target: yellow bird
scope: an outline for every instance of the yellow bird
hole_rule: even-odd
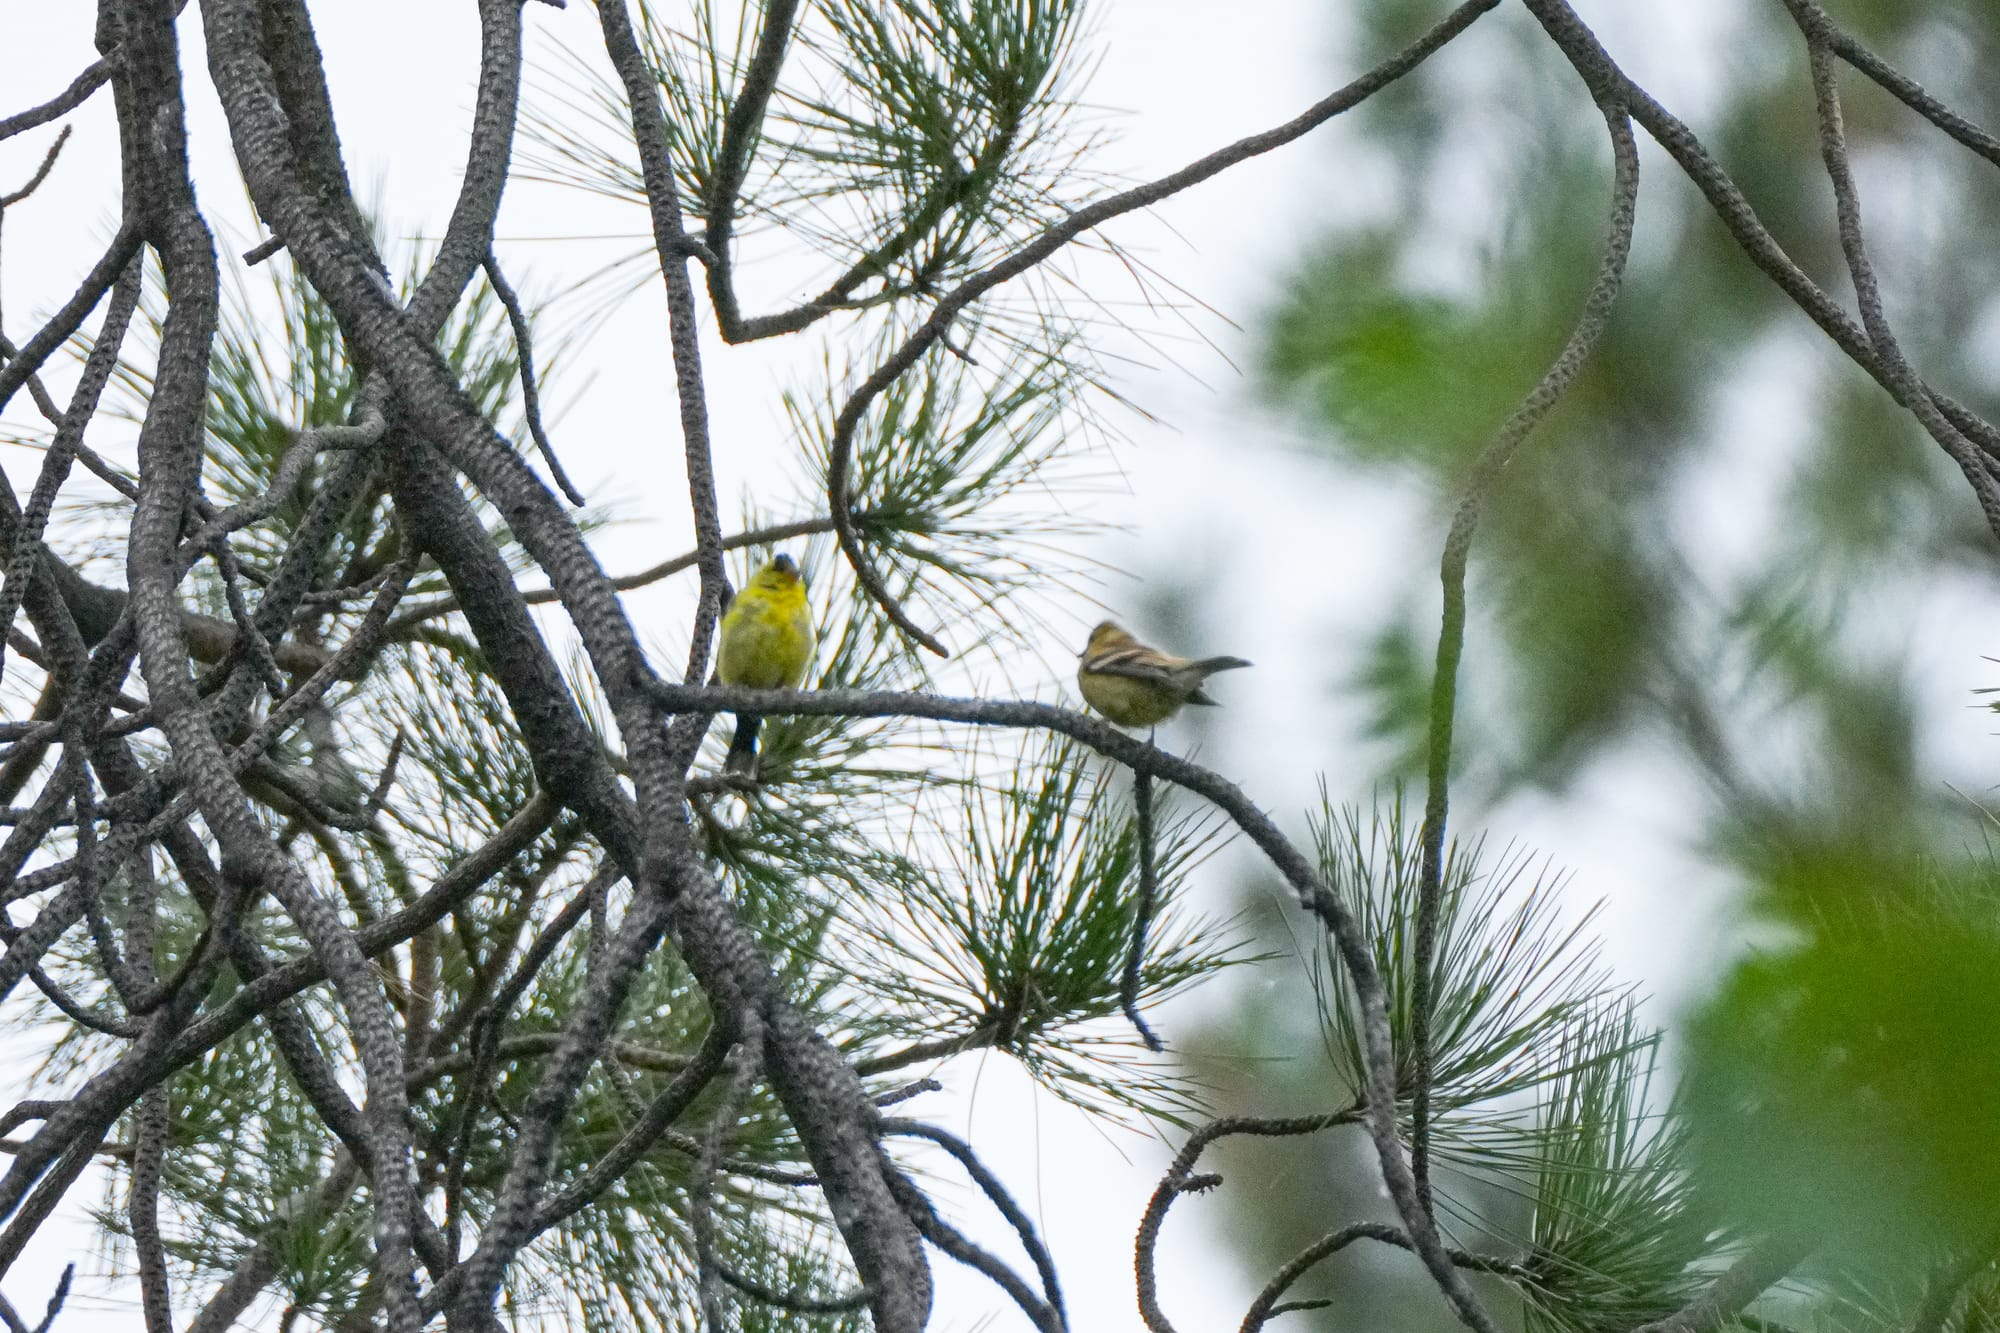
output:
[[[1120,727],[1152,727],[1174,715],[1185,704],[1216,705],[1203,689],[1204,680],[1218,672],[1252,666],[1247,660],[1227,655],[1194,660],[1171,656],[1144,645],[1112,621],[1102,622],[1093,629],[1079,660],[1078,681],[1085,700],[1096,711]]]
[[[805,585],[791,557],[781,553],[759,568],[732,600],[721,621],[715,674],[722,685],[755,688],[795,688],[801,684],[816,641]],[[740,711],[736,716],[736,728],[723,771],[753,779],[756,774],[756,744],[761,716]]]

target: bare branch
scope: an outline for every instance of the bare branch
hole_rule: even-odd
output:
[[[1523,442],[1572,384],[1602,334],[1621,287],[1635,222],[1639,165],[1636,145],[1623,105],[1595,88],[1611,139],[1614,173],[1608,234],[1598,271],[1570,336],[1549,369],[1505,421],[1475,461],[1446,538],[1440,564],[1443,606],[1430,708],[1426,808],[1421,834],[1421,862],[1415,950],[1412,1040],[1417,1068],[1412,1110],[1412,1169],[1426,1216],[1432,1209],[1429,1163],[1430,1096],[1433,1071],[1431,1033],[1436,939],[1438,930],[1458,673],[1464,642],[1466,607],[1465,584],[1472,540],[1485,499]]]
[[[1189,1136],[1157,1186],[1144,1211],[1135,1241],[1135,1266],[1138,1302],[1143,1319],[1152,1333],[1175,1333],[1174,1327],[1159,1304],[1156,1271],[1156,1247],[1167,1213],[1182,1194],[1214,1188],[1222,1179],[1215,1175],[1196,1175],[1192,1168],[1209,1145],[1225,1136],[1248,1135],[1263,1137],[1295,1137],[1358,1122],[1364,1114],[1360,1108],[1355,1107],[1316,1116],[1279,1119],[1232,1117],[1209,1122]]]
[[[59,94],[45,103],[0,120],[0,141],[54,120],[83,104],[98,88],[104,85],[117,65],[120,52],[114,51],[86,68]]]
[[[930,1200],[899,1172],[893,1172],[890,1177],[896,1197],[926,1240],[957,1261],[985,1275],[1004,1291],[1042,1333],[1065,1333],[1066,1326],[1058,1309],[1035,1295],[1021,1278],[992,1254],[971,1241],[939,1216]]]
[[[834,527],[830,518],[821,517],[765,526],[726,536],[721,544],[724,551],[765,545],[802,536],[831,532]],[[699,552],[687,552],[636,573],[614,577],[609,582],[617,591],[628,591],[645,586],[697,565],[700,558]],[[416,605],[391,624],[387,637],[393,641],[406,637],[415,627],[423,622],[463,610],[458,598],[446,596]],[[522,600],[528,605],[548,605],[561,601],[561,593],[552,587],[522,591]]]
[[[1720,1327],[1793,1269],[1815,1248],[1810,1242],[1794,1237],[1770,1237],[1749,1249],[1686,1306],[1663,1319],[1637,1327],[1632,1333],[1707,1333]]]
[[[770,0],[764,7],[756,48],[736,95],[730,104],[716,161],[717,172],[706,208],[704,241],[713,256],[707,265],[707,284],[720,332],[726,341],[739,342],[755,335],[746,330],[732,281],[734,225],[737,205],[769,101],[774,92],[796,17],[799,0]]]
[[[0,410],[4,410],[15,392],[76,332],[85,318],[117,280],[139,248],[142,239],[137,227],[122,225],[103,254],[70,297],[51,319],[0,367]]]
[[[1171,174],[1080,208],[1005,258],[969,278],[935,304],[931,313],[849,397],[835,418],[827,463],[829,504],[841,547],[863,588],[900,630],[939,656],[950,656],[941,643],[910,620],[864,552],[854,522],[849,476],[854,438],[870,405],[947,333],[959,314],[984,293],[1032,269],[1076,237],[1120,215],[1156,204],[1237,164],[1288,143],[1355,106],[1412,70],[1497,4],[1499,0],[1467,0],[1417,41],[1282,126],[1248,137],[1208,155]]]
[[[140,274],[137,262],[130,262],[117,280],[110,305],[62,419],[13,536],[0,589],[0,630],[10,631],[37,559],[53,560],[40,541],[58,493],[83,442],[83,434],[111,377],[139,298]],[[5,647],[0,642],[0,671],[4,671]]]
[[[2000,535],[2000,488],[1978,460],[1968,458],[1961,446],[1968,437],[1989,455],[2000,454],[2000,431],[1952,399],[1918,384],[1937,409],[1935,418],[1914,400],[1897,368],[1880,356],[1867,334],[1805,274],[1764,227],[1743,195],[1692,131],[1625,75],[1564,0],[1526,0],[1529,8],[1593,89],[1606,89],[1655,138],[1697,186],[1747,257],[1778,284],[1837,345],[1920,421],[1965,473],[1991,530]],[[1936,417],[1948,424],[1949,431],[1935,428]]]
[[[531,331],[526,314],[517,295],[502,274],[496,257],[490,251],[482,261],[488,280],[507,313],[515,338],[524,411],[531,434],[554,481],[572,504],[582,508],[587,502],[564,470],[545,430],[540,411],[540,397],[533,364]]]
[[[838,691],[768,691],[718,687],[691,688],[654,681],[647,689],[670,711],[748,711],[766,715],[906,716],[1014,727],[1038,727],[1073,737],[1120,763],[1178,784],[1217,805],[1251,838],[1293,890],[1301,907],[1317,916],[1332,935],[1354,985],[1361,1012],[1364,1063],[1368,1072],[1367,1121],[1387,1189],[1421,1258],[1463,1322],[1486,1333],[1495,1327],[1451,1262],[1428,1215],[1422,1209],[1398,1132],[1395,1076],[1385,995],[1370,946],[1352,913],[1323,882],[1308,860],[1237,786],[1216,773],[1140,741],[1096,719],[1048,705],[1011,701],[968,700],[902,692]]]
[[[1826,47],[1955,140],[1996,166],[2000,166],[2000,140],[1945,106],[1914,81],[1893,68],[1847,32],[1836,25],[1815,0],[1785,0],[1788,7],[1810,39]]]
[[[671,350],[681,421],[689,497],[692,505],[702,594],[692,633],[684,678],[693,682],[707,675],[710,647],[724,599],[725,577],[722,564],[721,526],[717,502],[693,290],[686,272],[691,246],[684,228],[671,159],[669,131],[654,79],[637,45],[624,0],[600,0],[599,15],[606,50],[624,86],[630,107],[632,129],[639,154],[656,251],[669,306]],[[680,724],[672,749],[691,755],[700,738],[689,725]]]
[[[13,192],[0,196],[0,211],[23,201],[35,192],[48,176],[58,156],[70,137],[71,127],[65,126],[50,145],[37,169],[26,183]]]
[[[1134,795],[1139,863],[1139,891],[1134,913],[1133,937],[1122,975],[1120,998],[1122,1009],[1148,1049],[1157,1053],[1164,1049],[1162,1042],[1142,1018],[1138,1006],[1142,968],[1148,931],[1157,895],[1154,837],[1153,801],[1150,774],[1141,772],[1134,775]]]
[[[881,1125],[882,1132],[923,1138],[940,1146],[958,1161],[1013,1229],[1040,1275],[1045,1300],[1059,1324],[1067,1326],[1067,1318],[1053,1259],[1028,1216],[966,1142],[937,1126],[908,1119],[885,1119]]]
[[[49,1333],[64,1304],[71,1286],[75,1265],[72,1263],[65,1266],[52,1293],[46,1306],[44,1317],[32,1333]]]
[[[717,1260],[714,1265],[717,1276],[730,1286],[760,1303],[802,1314],[825,1314],[859,1310],[867,1305],[866,1289],[835,1297],[815,1297],[779,1291],[755,1281],[740,1273],[723,1261]]]
[[[159,1085],[144,1097],[136,1124],[128,1213],[134,1244],[138,1253],[143,1311],[147,1333],[173,1333],[172,1302],[168,1281],[165,1251],[159,1227],[158,1198],[171,1116],[168,1088]]]
[[[1267,1321],[1286,1307],[1279,1304],[1284,1292],[1314,1266],[1359,1239],[1368,1239],[1407,1250],[1413,1249],[1408,1237],[1394,1228],[1383,1224],[1363,1222],[1349,1225],[1332,1232],[1305,1248],[1274,1275],[1253,1301],[1240,1326],[1239,1333],[1257,1333]],[[1451,1249],[1449,1253],[1454,1263],[1469,1271],[1499,1274],[1525,1281],[1530,1271],[1510,1260]]]

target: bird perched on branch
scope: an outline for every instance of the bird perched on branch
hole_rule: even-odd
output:
[[[816,639],[804,583],[797,567],[789,555],[779,554],[759,568],[732,600],[721,620],[716,675],[722,685],[755,688],[795,688],[802,682]],[[735,733],[724,766],[724,772],[754,779],[757,766],[756,745],[761,719],[756,713],[737,712]]]
[[[1247,660],[1227,655],[1194,660],[1167,655],[1143,644],[1113,622],[1105,621],[1094,627],[1079,660],[1078,681],[1085,700],[1096,711],[1117,725],[1130,728],[1152,727],[1176,714],[1184,704],[1216,705],[1203,689],[1204,680],[1218,672],[1252,666]]]

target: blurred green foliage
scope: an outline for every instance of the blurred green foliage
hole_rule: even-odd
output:
[[[2000,897],[1993,864],[1912,873],[1908,863],[1854,855],[1820,857],[1787,875],[1780,909],[1796,937],[1739,965],[1691,1024],[1687,1078],[1697,1178],[1732,1215],[1761,1230],[1784,1231],[1808,1225],[1829,1262],[1892,1274],[1910,1272],[1933,1254],[1995,1244],[1994,1200],[2000,1190],[2000,1051],[1991,1038],[2000,1022]]]
[[[1927,717],[1915,685],[1939,665],[1910,634],[1921,600],[1945,581],[1993,592],[1993,548],[1963,479],[1913,422],[1751,265],[1677,167],[1642,136],[1643,173],[1634,255],[1608,330],[1588,366],[1490,493],[1474,548],[1453,792],[1457,827],[1523,789],[1559,794],[1595,766],[1643,747],[1669,790],[1705,789],[1695,840],[1755,906],[1740,943],[1718,961],[1711,994],[1689,1022],[1680,1101],[1636,1059],[1597,1062],[1591,1133],[1564,1135],[1562,1095],[1539,1106],[1540,1153],[1577,1209],[1561,1227],[1533,1191],[1446,1176],[1468,1242],[1529,1232],[1536,1261],[1569,1265],[1560,1290],[1522,1292],[1536,1327],[1630,1327],[1734,1237],[1809,1223],[1826,1247],[1793,1327],[1908,1328],[1930,1277],[1999,1242],[2000,1064],[1993,1052],[2000,916],[1975,804],[1946,789],[1928,738],[1968,716]],[[1581,82],[1524,9],[1501,7],[1443,55],[1357,111],[1330,170],[1390,186],[1304,246],[1261,328],[1260,389],[1350,483],[1419,487],[1436,501],[1432,539],[1407,553],[1405,591],[1337,669],[1336,688],[1368,704],[1361,731],[1383,780],[1421,774],[1428,732],[1437,554],[1473,456],[1548,364],[1572,326],[1604,242],[1610,175],[1606,138]],[[1585,12],[1612,54],[1696,131],[1802,269],[1851,309],[1799,31],[1775,5],[1694,7],[1683,26],[1646,7]],[[1992,332],[2000,291],[2000,175],[1845,66],[1838,73],[1869,239],[1895,331],[1929,382],[1993,416]],[[2000,38],[2000,6],[1834,1],[1831,17],[1977,125],[2000,125],[2000,87],[1982,73]],[[1340,1303],[1294,1327],[1449,1328],[1448,1316],[1377,1267],[1333,1282]],[[1266,1271],[1326,1225],[1326,1194],[1291,1200],[1279,1192],[1239,1206],[1253,1271]],[[1443,7],[1418,0],[1369,0],[1354,7],[1342,72],[1361,69],[1435,22]],[[1256,1074],[1259,1101],[1325,1100],[1342,1082],[1301,1061]],[[1257,997],[1230,1024],[1282,1045],[1289,997]],[[1967,1270],[1972,1283],[1938,1328],[1987,1328],[1991,1281]],[[1593,1135],[1632,1134],[1619,1152],[1582,1152]],[[1967,656],[1968,685],[1992,675]]]
[[[1752,268],[1671,163],[1648,151],[1634,259],[1607,336],[1567,398],[1543,424],[1491,498],[1476,548],[1470,671],[1481,678],[1499,753],[1486,755],[1491,800],[1520,783],[1559,786],[1645,725],[1680,726],[1679,686],[1698,680],[1718,714],[1741,703],[1709,669],[1717,650],[1753,641],[1767,628],[1740,586],[1780,575],[1829,607],[1831,659],[1854,652],[1846,614],[1882,588],[1944,562],[1965,566],[1975,514],[1962,482],[1904,415]],[[1562,345],[1602,247],[1608,193],[1607,146],[1579,81],[1526,15],[1501,10],[1463,40],[1485,65],[1442,59],[1360,113],[1364,152],[1403,177],[1392,216],[1334,228],[1299,260],[1264,328],[1260,367],[1267,395],[1313,424],[1331,463],[1413,480],[1453,504],[1472,456]],[[1711,72],[1727,80],[1682,109],[1801,265],[1836,293],[1846,291],[1797,32],[1777,6],[1728,18]],[[1981,340],[1936,338],[1938,329],[1974,330],[1991,309],[1988,259],[1944,236],[1880,189],[1863,197],[1895,317],[1904,291],[1922,300],[1922,318],[1898,320],[1932,382],[1990,406]],[[1951,232],[1970,243],[1973,217],[2000,219],[2000,197],[1959,148],[1851,74],[1844,82],[1857,161],[1895,160],[1893,179],[1936,169],[1942,198],[1971,210]],[[1429,654],[1395,652],[1389,631],[1348,682],[1373,700],[1372,732],[1388,742],[1399,772],[1422,753]],[[1893,61],[1931,51],[1944,35],[1991,40],[1991,9],[1934,15],[1878,6],[1861,26]],[[1381,0],[1363,8],[1363,55],[1388,49],[1433,17],[1433,7]],[[1976,121],[1991,121],[2000,98],[1975,79],[1933,85]],[[1805,688],[1784,701],[1791,710],[1853,710],[1852,690]],[[1745,553],[1735,570],[1702,557],[1720,531]],[[1644,38],[1645,20],[1603,25],[1612,49]],[[1429,581],[1434,558],[1411,558],[1412,593]],[[1867,686],[1893,695],[1905,685],[1885,671]],[[1974,280],[1938,281],[1963,257]],[[1496,143],[1493,122],[1528,132]]]

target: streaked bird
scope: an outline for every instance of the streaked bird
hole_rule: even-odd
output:
[[[1143,644],[1112,621],[1097,624],[1079,658],[1078,681],[1085,700],[1096,711],[1117,725],[1130,728],[1152,727],[1174,715],[1185,704],[1216,706],[1202,687],[1208,676],[1253,665],[1245,659],[1225,655],[1193,660],[1171,656]]]
[[[732,600],[721,620],[715,676],[722,685],[764,689],[797,687],[802,681],[816,640],[804,583],[794,561],[781,553],[759,568]],[[736,716],[736,728],[723,771],[755,779],[757,766],[756,745],[761,716],[740,711]]]

